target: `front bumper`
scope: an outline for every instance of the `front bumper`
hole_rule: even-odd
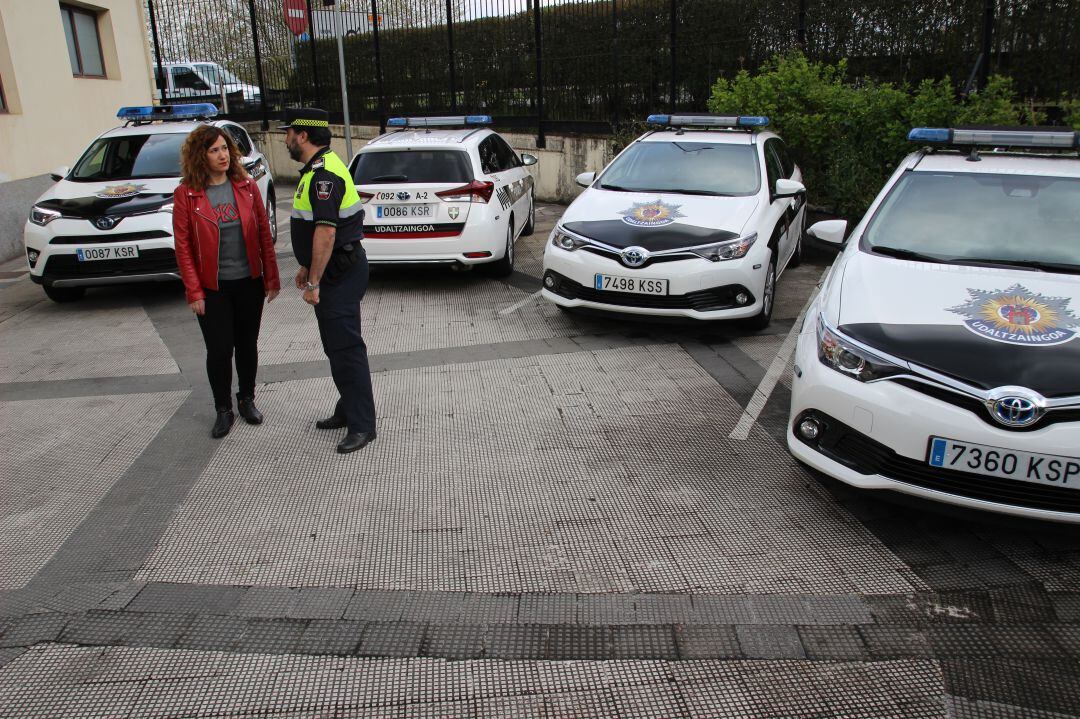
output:
[[[95,286],[111,284],[179,280],[180,276],[175,256],[171,213],[154,213],[123,218],[114,230],[99,231],[87,220],[60,218],[44,226],[26,222],[24,228],[24,248],[40,253],[30,269],[30,277],[35,283],[60,287]],[[107,246],[136,246],[140,256],[133,258],[79,262],[77,249]]]
[[[615,260],[584,250],[568,251],[553,247],[548,241],[544,257],[544,298],[563,307],[578,307],[640,315],[683,317],[705,320],[727,320],[753,317],[761,311],[761,296],[764,285],[767,262],[752,259],[753,253],[741,259],[715,263],[697,258],[654,263],[639,269],[630,269]],[[668,295],[645,295],[593,289],[596,274],[668,280]],[[736,299],[739,294],[745,294],[747,301],[741,304]]]
[[[810,317],[798,342],[787,436],[789,449],[796,458],[815,469],[845,483],[862,489],[884,489],[963,507],[1055,522],[1080,523],[1080,489],[992,477],[933,467],[927,463],[930,438],[936,436],[1003,448],[1074,457],[1080,447],[1080,422],[1058,422],[1030,432],[1014,432],[992,426],[968,410],[892,382],[862,383],[822,365],[817,356],[816,318]],[[798,423],[809,414],[818,419],[824,431],[812,442],[796,434]]]

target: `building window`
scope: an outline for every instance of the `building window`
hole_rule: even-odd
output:
[[[69,56],[73,75],[91,77],[105,77],[104,65],[97,25],[97,15],[90,11],[61,3],[60,10],[64,26]]]

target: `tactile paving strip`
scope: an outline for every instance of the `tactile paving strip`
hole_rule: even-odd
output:
[[[99,297],[88,297],[85,301],[60,305],[44,300],[29,311],[7,318],[0,326],[0,382],[17,382],[164,374],[178,372],[178,367],[136,297],[107,295]]]
[[[933,662],[901,661],[858,664],[787,661],[655,661],[573,662],[416,659],[241,655],[212,652],[119,647],[95,650],[47,643],[31,649],[0,668],[0,690],[6,714],[22,717],[55,716],[58,706],[69,716],[245,716],[249,715],[445,717],[449,716],[650,717],[749,717],[893,716],[911,718],[945,717],[945,696],[940,674]]]
[[[342,432],[315,431],[312,421],[330,411],[336,395],[328,378],[269,384],[258,397],[267,422],[255,428],[240,423],[222,443],[142,571],[138,580],[237,585],[319,586],[481,592],[643,592],[843,594],[914,589],[901,574],[903,565],[795,469],[785,451],[762,432],[743,442],[730,442],[725,436],[738,417],[739,406],[678,346],[655,345],[379,373],[374,379],[380,438],[362,451],[343,458],[332,451]]]
[[[17,587],[25,584],[52,555],[156,435],[188,394],[182,391],[136,395],[0,402],[0,422],[4,435],[4,449],[0,456],[0,587]]]

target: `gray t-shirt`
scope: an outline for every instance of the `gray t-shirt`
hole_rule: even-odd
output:
[[[242,227],[237,207],[233,185],[229,180],[219,185],[207,185],[206,193],[218,222],[219,234],[219,261],[218,276],[219,280],[230,280],[243,279],[251,276],[251,270],[242,233]]]

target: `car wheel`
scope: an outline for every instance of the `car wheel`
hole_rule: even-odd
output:
[[[513,217],[511,217],[508,223],[505,250],[502,258],[488,265],[489,269],[491,275],[497,277],[505,277],[511,274],[514,268],[514,246]]]
[[[276,198],[272,186],[267,193],[267,204],[266,209],[270,227],[272,240],[275,245],[278,238],[278,232],[276,216]]]
[[[775,257],[770,259],[762,292],[762,307],[759,313],[755,316],[746,321],[746,325],[750,328],[756,330],[764,329],[770,324],[775,298],[776,272],[776,264]]]
[[[527,222],[522,229],[521,236],[530,236],[534,233],[535,227],[535,194],[532,190],[530,193],[530,203]]]
[[[46,295],[52,300],[59,303],[73,302],[82,298],[85,293],[85,287],[59,287],[48,285],[42,285]]]

